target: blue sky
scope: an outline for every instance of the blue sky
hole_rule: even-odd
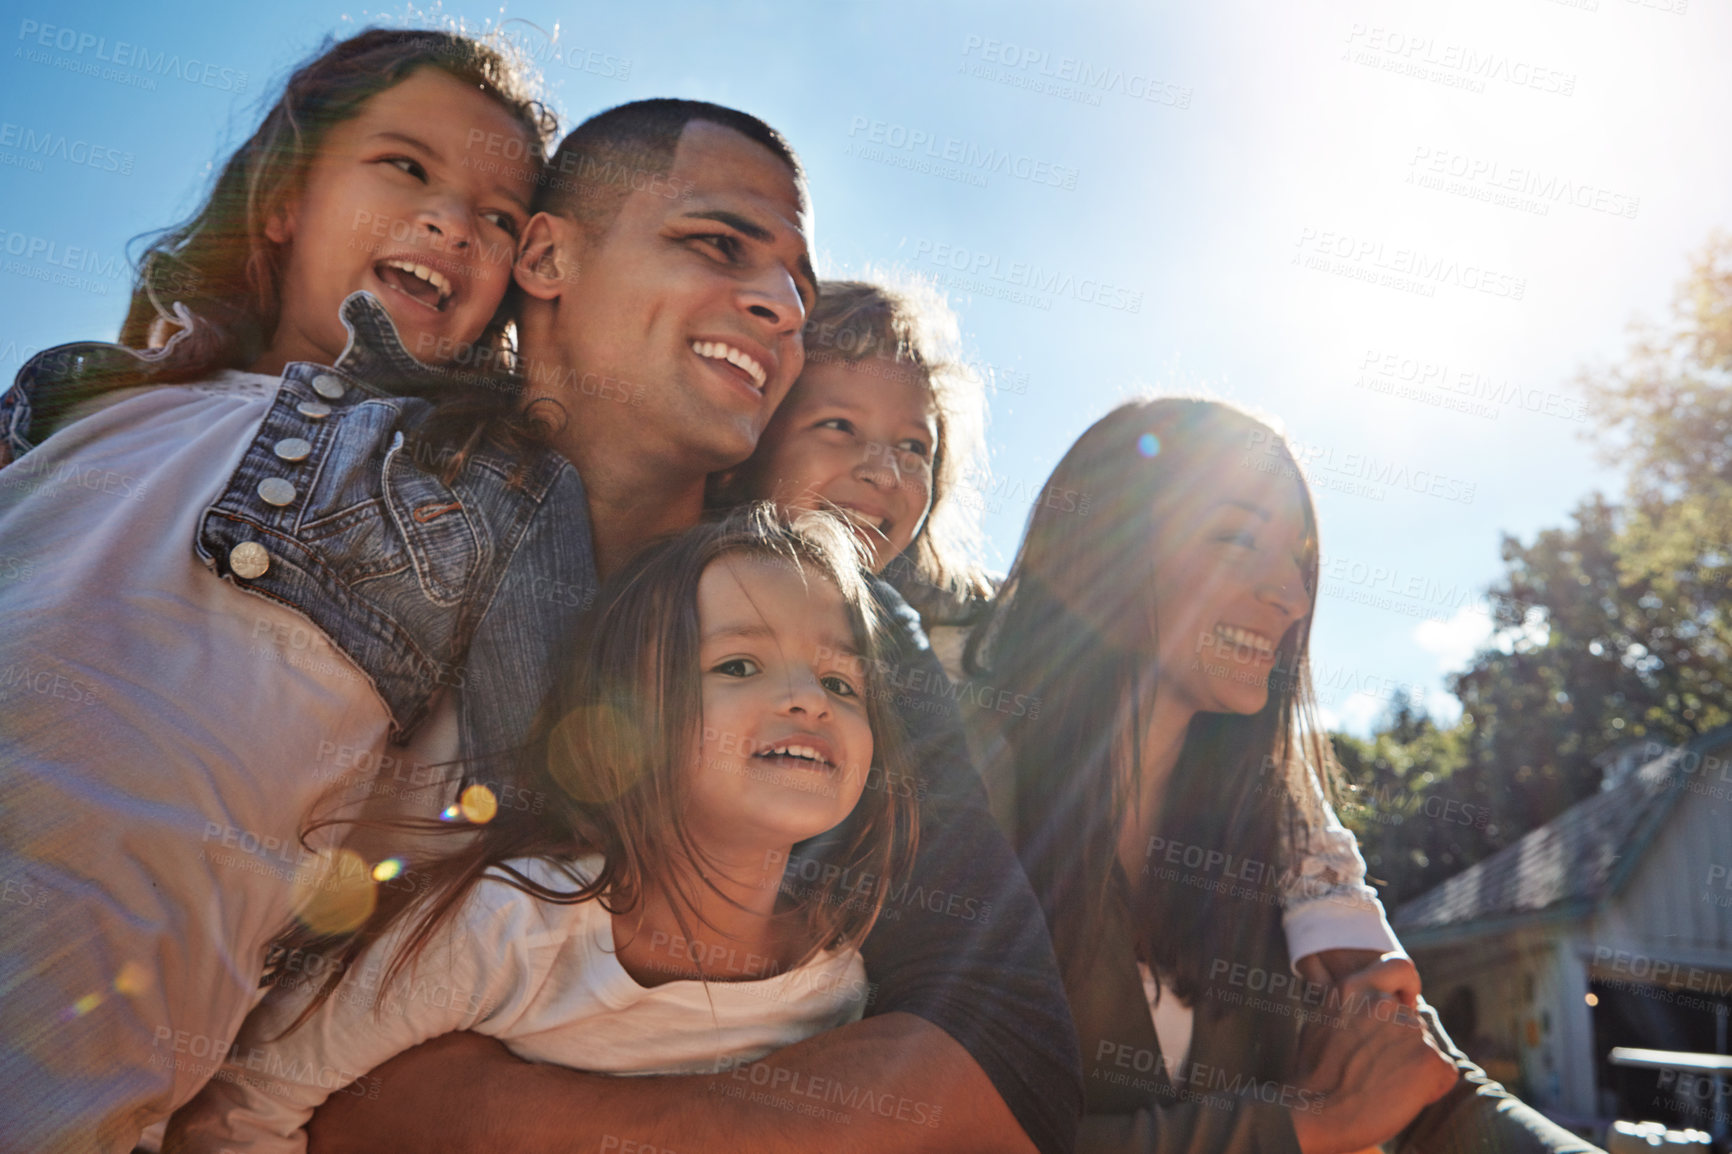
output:
[[[1326,0],[1301,6],[1234,0],[1057,5],[860,0],[814,3],[563,5],[534,0],[414,10],[316,2],[158,7],[8,0],[0,32],[0,376],[40,346],[113,334],[125,307],[128,238],[183,218],[288,68],[321,42],[371,24],[460,18],[473,28],[499,22],[540,60],[562,124],[630,98],[680,94],[739,106],[777,124],[804,155],[817,203],[819,271],[836,276],[887,265],[940,278],[958,309],[971,353],[991,370],[992,475],[977,484],[995,564],[1008,562],[1033,495],[1070,440],[1117,400],[1142,389],[1206,391],[1280,418],[1308,465],[1322,520],[1325,582],[1313,638],[1320,697],[1331,718],[1362,730],[1397,686],[1419,686],[1447,714],[1441,680],[1486,634],[1473,592],[1499,573],[1499,536],[1559,524],[1580,496],[1618,484],[1588,442],[1576,373],[1619,357],[1633,316],[1661,317],[1692,250],[1732,220],[1732,141],[1722,124],[1732,100],[1732,12],[1701,0]],[[76,284],[44,281],[78,247]],[[22,147],[27,135],[65,140],[46,155]]]

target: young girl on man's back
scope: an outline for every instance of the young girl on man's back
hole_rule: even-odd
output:
[[[142,1131],[194,1095],[256,998],[266,947],[296,910],[302,824],[339,773],[333,750],[375,765],[389,741],[413,727],[427,707],[403,691],[424,677],[411,669],[398,684],[365,676],[350,655],[373,641],[363,603],[352,635],[326,638],[282,596],[255,596],[246,583],[273,569],[312,598],[319,571],[295,536],[373,535],[382,508],[349,497],[349,477],[382,464],[348,447],[394,391],[438,391],[453,379],[428,366],[469,359],[498,340],[513,254],[551,124],[504,56],[473,39],[435,31],[370,30],[333,46],[295,72],[260,127],[223,166],[205,205],[146,253],[120,345],[66,345],[35,357],[0,404],[0,433],[19,457],[0,471],[0,538],[31,549],[37,581],[0,584],[0,664],[78,691],[14,695],[0,704],[0,875],[29,879],[40,909],[0,908],[0,1131],[16,1149],[131,1150]],[[515,168],[472,164],[502,134],[531,160]],[[375,551],[373,576],[413,561]],[[424,545],[459,522],[416,528]],[[426,660],[461,661],[433,648]]]
[[[224,1068],[171,1124],[169,1148],[181,1150],[301,1149],[300,1129],[325,1096],[396,1054],[440,1033],[468,1029],[498,1037],[521,1057],[608,1073],[717,1071],[860,1016],[868,995],[858,946],[912,853],[914,802],[877,784],[905,774],[896,717],[874,689],[879,630],[848,533],[836,519],[810,514],[792,527],[761,505],[651,547],[608,585],[514,775],[540,804],[500,808],[459,851],[431,859],[426,893],[413,907],[382,910],[337,958],[322,986],[281,984],[247,1022]],[[782,886],[791,847],[842,824],[840,867],[809,889]]]

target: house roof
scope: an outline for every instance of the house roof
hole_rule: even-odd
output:
[[[1617,892],[1630,875],[1689,782],[1701,776],[1700,755],[1732,741],[1732,725],[1706,733],[1683,747],[1671,747],[1612,786],[1566,810],[1550,822],[1400,907],[1391,921],[1410,944],[1469,935],[1480,929],[1504,928],[1515,922],[1581,916]]]

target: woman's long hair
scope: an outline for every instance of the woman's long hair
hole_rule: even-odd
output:
[[[155,236],[140,255],[129,309],[119,335],[120,343],[139,349],[162,346],[177,300],[208,323],[196,331],[197,348],[178,348],[171,372],[157,374],[155,381],[196,380],[222,368],[246,368],[268,349],[278,324],[285,248],[265,235],[268,222],[302,188],[310,164],[332,128],[358,114],[367,101],[425,66],[438,69],[490,96],[517,119],[529,141],[522,163],[539,175],[556,128],[554,117],[536,98],[528,72],[506,49],[466,35],[439,30],[373,28],[326,47],[295,70],[258,129],[226,160],[207,198],[190,219]],[[504,351],[506,316],[503,306],[474,347]]]
[[[379,891],[378,906],[354,936],[321,935],[314,927],[292,933],[278,943],[279,956],[305,950],[333,959],[328,978],[296,1025],[333,992],[364,951],[412,915],[415,919],[383,972],[381,991],[401,976],[484,877],[502,880],[544,901],[566,904],[595,900],[611,913],[631,914],[650,893],[668,895],[682,927],[716,868],[692,840],[684,817],[689,795],[685,776],[702,740],[698,582],[711,564],[724,557],[769,560],[793,566],[809,581],[828,581],[842,593],[858,652],[876,771],[837,837],[822,882],[801,889],[790,916],[799,919],[807,948],[801,963],[823,948],[856,946],[867,936],[889,894],[909,870],[917,840],[916,803],[890,784],[910,780],[906,739],[883,680],[882,629],[851,532],[833,515],[808,512],[791,521],[771,505],[761,503],[663,540],[641,551],[603,590],[563,664],[563,676],[539,715],[529,743],[507,765],[502,788],[546,804],[502,806],[482,825],[397,822],[399,831],[467,834],[460,848],[410,863],[415,885]],[[560,863],[599,854],[604,866],[587,882],[572,874],[570,888],[548,887],[503,863],[533,856]],[[842,878],[875,878],[871,892],[842,888]]]
[[[1016,790],[1015,840],[1047,917],[1068,980],[1081,980],[1113,889],[1120,829],[1145,788],[1140,757],[1158,673],[1151,601],[1182,598],[1186,590],[1149,588],[1160,544],[1178,515],[1211,492],[1211,481],[1241,467],[1288,475],[1298,487],[1308,533],[1316,524],[1309,494],[1280,435],[1238,409],[1205,399],[1164,398],[1123,404],[1093,425],[1064,457],[1041,492],[1076,494],[1072,501],[1036,503],[1023,543],[992,613],[970,640],[966,663],[1006,690],[1038,701],[1038,715],[1002,719],[1003,752]],[[1325,771],[1326,756],[1314,725],[1306,665],[1309,614],[1281,638],[1265,707],[1254,715],[1199,713],[1193,719],[1167,785],[1158,834],[1164,847],[1180,846],[1178,878],[1159,876],[1166,854],[1152,855],[1141,877],[1127,878],[1142,956],[1179,998],[1203,1011],[1213,959],[1263,960],[1280,945],[1281,846],[1301,803],[1292,774]],[[1315,548],[1305,564],[1308,592],[1317,590]]]

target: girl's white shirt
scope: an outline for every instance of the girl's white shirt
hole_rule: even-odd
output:
[[[87,1133],[128,1151],[142,1130],[194,1096],[256,1000],[266,951],[305,897],[296,884],[310,858],[299,839],[310,818],[337,814],[353,794],[366,792],[380,763],[405,754],[390,742],[390,715],[365,673],[300,613],[208,570],[191,548],[203,510],[216,502],[280,389],[275,376],[223,371],[202,382],[123,390],[84,404],[52,435],[0,475],[0,554],[28,551],[31,579],[0,581],[0,859],[0,876],[28,879],[41,908],[4,907],[0,929],[7,956],[7,1002],[23,1023],[41,1006],[100,1005],[45,1034],[25,1035],[0,1007],[0,1034],[35,1052],[5,1092],[12,1101],[52,1100]],[[326,849],[339,833],[331,828],[308,839],[311,849]]]
[[[803,965],[770,978],[738,981],[679,980],[644,988],[627,973],[616,957],[611,916],[597,901],[563,904],[540,900],[500,879],[477,884],[407,973],[381,989],[383,971],[409,927],[402,925],[373,946],[306,1023],[283,1038],[277,1035],[302,1012],[325,975],[276,986],[246,1021],[224,1067],[176,1120],[190,1151],[304,1151],[306,1120],[333,1091],[376,1096],[378,1082],[367,1073],[394,1055],[442,1033],[469,1030],[495,1037],[522,1058],[615,1075],[713,1072],[743,1066],[784,1045],[861,1018],[869,993],[859,952],[827,950]],[[570,869],[591,878],[602,862],[594,857],[563,866],[541,858],[510,862],[525,876],[560,891],[575,888]],[[752,967],[745,956],[705,959],[711,972],[724,979]],[[753,1085],[740,1068],[742,1092]]]

